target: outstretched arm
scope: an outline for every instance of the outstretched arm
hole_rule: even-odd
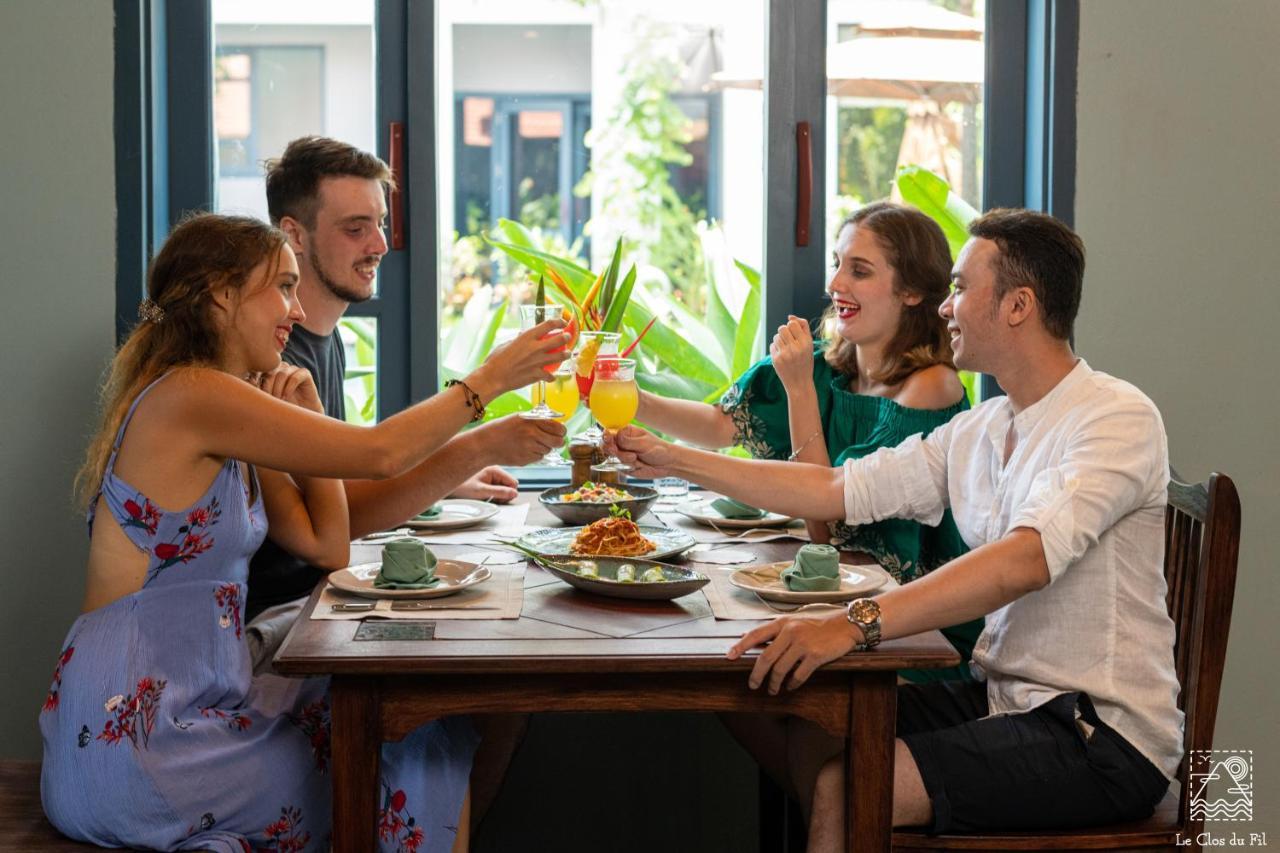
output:
[[[735,429],[731,419],[716,405],[696,401],[667,398],[645,391],[641,391],[636,419],[678,439],[706,448],[716,449],[729,446],[733,443]]]
[[[378,479],[398,476],[423,460],[470,421],[472,412],[463,389],[456,385],[370,428],[354,426],[276,400],[231,375],[212,369],[188,368],[162,389],[164,413],[183,434],[191,436],[198,454],[215,457],[229,457],[304,476]],[[506,390],[522,387],[544,376],[543,367],[561,362],[567,336],[558,330],[564,325],[559,319],[541,324],[494,351],[483,365],[465,380],[485,404]]]
[[[987,614],[1049,583],[1050,576],[1039,531],[1018,527],[999,540],[975,549],[917,580],[876,597],[881,610],[881,638],[903,637],[960,623]],[[765,645],[748,680],[753,690],[765,685],[771,694],[801,686],[817,668],[848,653],[864,639],[858,627],[848,622],[844,609],[817,616],[789,616],[780,618],[746,633],[726,654],[735,660],[756,646]]]
[[[680,476],[753,505],[784,514],[810,519],[831,520],[844,518],[844,470],[827,466],[768,460],[741,459],[698,449],[678,446],[664,441],[637,427],[629,427],[616,434],[610,443],[623,461],[636,467],[635,474],[641,477]]]

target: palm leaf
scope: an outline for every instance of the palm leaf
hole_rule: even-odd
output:
[[[968,237],[967,226],[980,213],[953,191],[945,180],[920,166],[906,165],[898,169],[896,182],[904,201],[915,206],[939,224],[946,236],[954,260]]]

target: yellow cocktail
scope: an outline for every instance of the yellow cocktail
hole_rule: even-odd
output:
[[[535,385],[532,397],[532,401],[535,406],[544,401],[551,409],[562,414],[555,419],[564,424],[577,409],[580,398],[575,372],[571,369],[566,371],[559,371],[544,384]],[[545,387],[545,401],[541,399],[542,395],[538,392]]]
[[[596,359],[594,379],[589,396],[588,405],[592,413],[607,432],[616,432],[627,426],[635,416],[638,409],[638,391],[634,374],[636,363],[634,359],[610,357]],[[612,454],[604,463],[592,467],[591,471],[602,472],[631,470],[628,466]]]
[[[638,411],[638,390],[634,379],[623,380],[611,379],[604,379],[597,375],[591,390],[589,400],[589,409],[606,430],[617,431],[628,425]]]

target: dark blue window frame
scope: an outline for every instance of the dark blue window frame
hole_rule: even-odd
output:
[[[209,0],[116,0],[116,120],[118,238],[117,331],[121,336],[132,326],[143,291],[146,263],[159,240],[186,211],[209,208],[214,192],[214,139],[212,131],[212,28]],[[434,287],[439,255],[434,229],[437,194],[433,145],[413,144],[413,140],[435,140],[434,8],[430,0],[376,0],[379,153],[386,155],[390,121],[404,121],[408,134],[404,175],[408,248],[390,253],[381,265],[379,298],[352,309],[350,315],[379,317],[379,410],[384,417],[437,390],[436,338],[437,298]],[[983,205],[1037,207],[1071,223],[1074,203],[1075,109],[1078,0],[988,0]],[[809,247],[794,246],[796,174],[795,135],[797,121],[812,123],[814,187],[824,184],[826,0],[768,0],[767,27],[765,324],[778,325],[789,313],[816,317],[822,305],[816,288],[794,285],[824,275],[823,239],[811,239]],[[824,223],[824,198],[812,194],[810,222]]]

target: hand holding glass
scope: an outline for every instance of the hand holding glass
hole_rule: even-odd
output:
[[[581,399],[588,402],[595,374],[595,365],[598,358],[618,358],[618,346],[621,336],[619,332],[583,331],[580,336],[571,361],[575,370],[577,385]],[[601,431],[594,423],[585,431],[584,437],[598,444],[601,438]]]
[[[559,419],[566,414],[556,410],[547,405],[545,390],[546,380],[539,380],[536,384],[533,392],[535,404],[532,410],[522,413],[522,417],[544,419]],[[559,309],[554,306],[524,305],[520,307],[522,329],[531,329],[548,319],[558,316]],[[548,374],[556,368],[546,368]]]
[[[567,363],[560,366],[549,381],[535,385],[533,393],[534,405],[545,404],[560,415],[554,419],[565,424],[577,409],[580,399],[578,386],[575,380],[575,370],[571,364]],[[561,455],[559,449],[552,449],[540,460],[539,464],[555,466],[564,466],[569,464]]]
[[[638,388],[634,379],[635,359],[609,358],[597,358],[588,404],[592,413],[607,433],[615,433],[629,424],[638,410]],[[627,471],[632,469],[614,455],[610,455],[604,462],[590,469],[597,472]]]

